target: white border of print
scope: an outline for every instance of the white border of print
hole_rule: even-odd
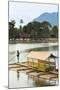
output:
[[[8,88],[8,0],[3,0],[1,0],[0,3],[0,89],[3,90],[7,90]],[[59,3],[60,0],[41,0],[43,1],[39,0],[18,0],[21,1],[25,1],[34,2],[38,2],[42,3],[40,2],[45,3],[55,3],[59,4],[60,7],[60,1]],[[55,90],[59,89],[57,90],[59,90],[60,86],[55,86],[53,87],[43,87],[33,88],[29,88],[29,89],[34,90],[36,89],[39,90],[41,88],[41,90],[49,90],[47,89],[52,90],[54,89]],[[17,0],[9,0],[10,1],[19,1]],[[60,8],[59,10],[59,16],[60,14]],[[22,90],[27,89],[28,89],[28,88],[25,88]],[[59,21],[60,23],[60,18]],[[60,44],[60,39],[59,41]],[[59,50],[60,52],[60,47]],[[59,37],[60,38],[60,34]],[[15,88],[14,90],[16,90]],[[60,29],[60,26],[59,27]]]

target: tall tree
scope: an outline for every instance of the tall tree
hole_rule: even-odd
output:
[[[41,29],[40,30],[42,33],[42,37],[46,37],[46,38],[50,37],[50,28],[52,27],[50,23],[46,21],[43,21],[41,24]]]
[[[58,28],[55,24],[55,27],[54,25],[51,31],[51,36],[55,38],[58,38]]]
[[[14,39],[14,32],[15,20],[11,20],[13,21],[9,22],[9,39]]]
[[[23,31],[22,24],[24,23],[23,19],[20,19],[20,24],[19,31],[20,35],[21,35]]]
[[[21,24],[24,23],[22,18],[21,20],[20,18],[20,22]]]

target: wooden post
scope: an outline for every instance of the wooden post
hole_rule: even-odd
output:
[[[39,58],[38,60],[38,71],[39,69]]]
[[[34,68],[34,61],[32,57],[32,61],[33,65],[32,65]]]
[[[27,56],[27,64],[29,68],[29,58]]]
[[[48,57],[48,62],[49,64],[48,64],[50,68],[50,57],[49,59]]]
[[[55,59],[57,58],[54,58],[55,63],[55,67],[54,70],[56,70],[56,60]]]

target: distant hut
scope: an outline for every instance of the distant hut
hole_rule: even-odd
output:
[[[28,61],[28,65],[32,67],[33,68],[35,68],[40,71],[48,71],[51,70],[49,71],[54,70],[56,69],[56,58],[58,58],[54,55],[50,53],[52,52],[44,51],[39,52],[41,51],[32,51],[28,54],[27,59]]]

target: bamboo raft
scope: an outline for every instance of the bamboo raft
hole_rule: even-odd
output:
[[[27,74],[31,76],[37,77],[40,76],[40,78],[44,78],[42,77],[48,78],[47,75],[51,78],[53,76],[51,75],[57,76],[58,74],[58,72],[56,71],[52,71],[48,72],[51,74],[48,74],[49,73],[39,71],[39,72],[33,70],[31,66],[28,66],[28,62],[22,62],[24,63],[19,63],[9,64],[9,70],[22,71],[26,71]],[[41,77],[41,75],[42,75],[42,76]],[[50,77],[50,76],[51,76],[51,77]]]
[[[42,79],[43,83],[45,80],[45,83],[47,79],[50,86],[51,83],[49,82],[52,81],[55,83],[53,84],[54,86],[57,80],[58,82],[58,72],[56,71],[52,71],[48,72],[38,71],[38,72],[32,69],[31,65],[28,66],[28,62],[24,62],[22,63],[21,63],[17,64],[19,63],[11,64],[9,66],[9,70],[12,70],[18,72],[22,71],[28,75],[28,77],[32,78],[35,82],[40,82]]]
[[[28,75],[28,77],[30,77],[36,81],[42,80],[47,81],[45,80],[49,80],[50,83],[51,80],[56,81],[57,80],[58,82],[58,70],[56,70],[56,60],[55,59],[58,58],[54,55],[48,52],[36,52],[32,51],[32,52],[28,54],[27,59],[29,59],[25,62],[16,63],[10,64],[8,66],[9,70],[12,70],[18,72],[18,75],[20,71],[22,71]],[[53,58],[54,60],[54,63],[52,60],[51,62],[49,58]],[[52,67],[53,68],[51,71],[51,68],[50,69],[49,71],[49,68],[46,68],[48,67]],[[48,70],[47,72],[46,69],[48,69]]]
[[[19,63],[9,64],[8,69],[9,67],[9,70],[21,71],[28,70],[28,71],[33,69],[32,68],[30,65],[29,67],[27,62],[22,62],[24,63]]]

